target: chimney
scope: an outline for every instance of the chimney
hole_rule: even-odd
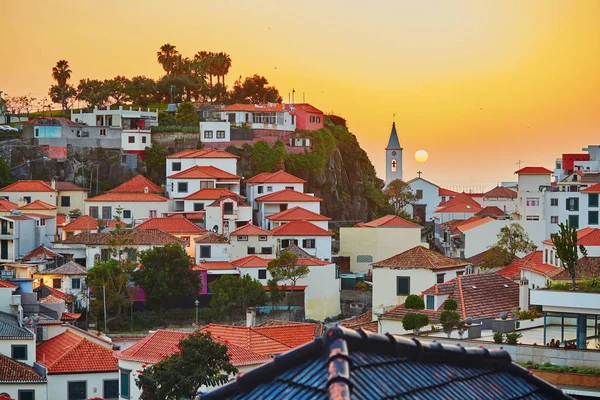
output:
[[[246,313],[246,325],[247,327],[251,327],[255,325],[256,321],[256,311],[254,307],[248,307]]]
[[[520,285],[519,290],[519,308],[520,306],[521,311],[525,311],[529,309],[529,282],[527,278],[524,277],[523,276],[519,282]]]
[[[51,181],[51,186],[53,190],[56,190],[56,180],[53,178]]]

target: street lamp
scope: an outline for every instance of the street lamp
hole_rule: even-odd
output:
[[[196,326],[198,326],[198,312],[199,300],[197,300],[195,301],[196,311]]]

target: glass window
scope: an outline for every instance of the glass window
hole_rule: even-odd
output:
[[[267,241],[267,236],[261,235],[263,236],[259,236],[259,241]]]
[[[571,226],[576,228],[577,230],[579,227],[579,216],[577,215],[569,215],[568,219],[569,223]]]
[[[406,296],[410,294],[410,277],[397,277],[397,295],[400,296]]]
[[[598,193],[592,193],[588,194],[588,203],[589,207],[598,207],[599,203],[599,197]]]
[[[423,197],[423,190],[419,189],[416,192],[416,198],[418,199],[422,199]]]
[[[569,211],[578,211],[579,209],[579,198],[567,198],[566,201],[566,209]]]
[[[213,133],[214,132],[206,130],[208,131],[204,131],[204,137],[205,139],[209,139],[213,138]]]
[[[558,224],[558,216],[551,216],[551,221],[549,221],[553,224]]]
[[[203,258],[211,258],[211,246],[200,246],[200,257]]]
[[[129,136],[128,139],[128,143],[135,143],[135,136]]]
[[[100,255],[101,261],[108,261],[110,258],[110,249],[101,249]]]
[[[146,136],[142,136],[142,143],[147,143],[147,137]]]
[[[118,379],[114,379],[116,380],[104,380],[103,383],[103,398],[106,399],[118,399],[119,395],[119,384]]]
[[[273,191],[273,187],[271,186],[267,186],[267,192],[272,192]]]
[[[265,269],[259,269],[258,272],[258,279],[267,279],[267,270]]]
[[[316,247],[316,240],[314,239],[303,239],[303,243],[302,247],[304,248],[313,249]]]
[[[177,186],[178,190],[178,192],[183,193],[187,193],[188,189],[188,183],[186,182],[178,182]]]
[[[271,247],[261,247],[261,254],[273,254],[273,248]]]
[[[226,215],[231,215],[233,214],[234,204],[230,202],[228,202],[223,204],[223,213]]]
[[[121,371],[120,374],[120,397],[127,398],[131,397],[130,396],[130,386],[129,371]]]
[[[11,348],[11,358],[15,360],[27,360],[27,345],[12,345]]]
[[[556,198],[551,198],[551,204],[549,205],[554,206],[558,206],[558,199]]]
[[[588,214],[588,224],[591,225],[598,225],[598,211],[589,211]]]
[[[98,219],[98,206],[90,206],[89,209],[89,215],[94,218],[97,219]]]
[[[257,192],[258,194],[262,194],[264,191],[264,187],[262,186],[258,186],[257,188]]]
[[[251,255],[252,254],[256,254],[256,248],[254,247],[247,247],[247,254]]]
[[[56,289],[61,289],[62,285],[62,279],[60,278],[54,278],[53,281],[53,288]]]
[[[75,290],[77,290],[81,289],[81,278],[72,278],[71,281],[71,288]]]
[[[238,236],[237,237],[237,241],[246,241],[248,240],[248,236],[244,235],[240,235]]]
[[[435,297],[432,295],[426,295],[426,309],[430,310],[434,310],[435,308]]]
[[[393,159],[391,162],[391,171],[393,172],[397,172],[397,160]]]
[[[110,206],[102,206],[102,219],[105,220],[111,220],[112,218],[112,207]]]
[[[445,274],[441,273],[443,274],[437,274],[437,283],[440,284],[440,283],[444,283],[444,280]]]
[[[200,211],[204,210],[204,203],[194,203],[193,206],[194,211]]]
[[[216,131],[216,137],[220,139],[224,139],[225,137],[225,131],[219,130],[221,131]]]
[[[132,218],[132,214],[131,210],[123,210],[123,218],[126,219],[130,219]]]
[[[172,171],[181,171],[181,162],[173,162],[172,165]]]
[[[35,400],[35,391],[33,390],[18,390],[18,400]]]
[[[77,381],[75,382],[68,382],[68,400],[84,400],[88,398],[87,393],[87,381]]]
[[[23,198],[24,200],[27,204],[31,203],[31,196],[24,196]]]
[[[70,196],[61,196],[61,207],[70,207]]]

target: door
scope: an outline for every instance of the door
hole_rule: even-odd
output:
[[[9,242],[7,240],[3,240],[1,241],[0,242],[0,259],[8,259],[8,251],[9,245],[8,247]]]
[[[414,205],[413,206],[413,216],[419,218],[421,225],[423,225],[426,221],[426,205],[424,204],[416,204]]]

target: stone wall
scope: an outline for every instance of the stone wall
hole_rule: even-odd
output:
[[[356,316],[372,310],[372,291],[368,290],[341,290],[340,297],[341,312],[345,317]]]
[[[184,149],[195,149],[200,142],[200,134],[198,133],[167,132],[156,132],[152,134],[152,142],[160,144],[168,148],[176,151],[180,151]]]

